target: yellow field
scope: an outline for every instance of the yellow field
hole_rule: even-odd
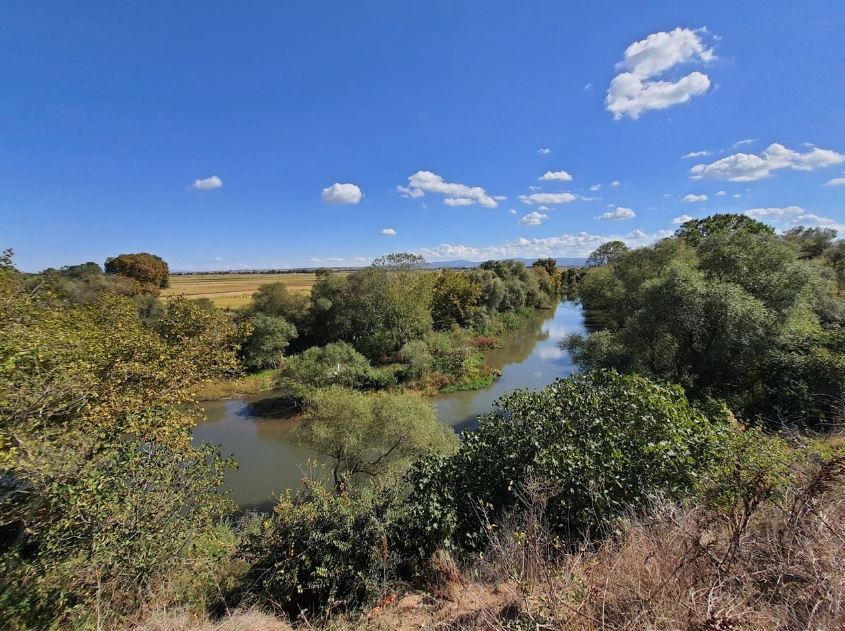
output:
[[[189,298],[210,298],[218,308],[241,308],[250,305],[252,294],[262,285],[275,282],[284,282],[293,293],[308,293],[316,281],[316,275],[312,273],[268,274],[233,274],[222,274],[170,275],[170,287],[162,291],[162,296],[184,295]]]

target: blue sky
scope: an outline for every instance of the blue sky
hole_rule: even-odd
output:
[[[360,264],[389,251],[418,251],[433,259],[584,255],[608,237],[623,237],[632,245],[647,243],[675,227],[672,220],[719,211],[745,212],[776,225],[845,225],[845,2],[606,2],[587,5],[558,2],[228,2],[66,3],[5,0],[0,15],[0,247],[14,247],[18,266],[31,271],[140,250],[160,254],[177,270]]]

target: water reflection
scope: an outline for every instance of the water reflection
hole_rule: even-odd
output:
[[[221,445],[223,456],[233,455],[239,464],[239,469],[227,476],[226,485],[240,506],[264,509],[270,505],[269,498],[282,493],[301,478],[302,469],[308,461],[320,461],[313,452],[297,445],[291,439],[290,433],[297,425],[285,400],[273,394],[261,394],[232,400],[208,402],[203,405],[209,419],[194,430],[194,442],[209,442]],[[474,426],[478,415],[489,411],[496,400],[504,394],[519,388],[537,389],[574,371],[568,354],[557,347],[557,342],[566,335],[586,331],[583,311],[573,303],[562,303],[554,310],[538,311],[526,325],[511,335],[503,347],[486,352],[486,364],[502,372],[502,377],[487,390],[455,393],[439,396],[433,401],[441,421],[460,431]]]

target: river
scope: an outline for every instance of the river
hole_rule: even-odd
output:
[[[290,435],[296,420],[275,418],[261,413],[261,402],[275,397],[273,392],[227,400],[207,402],[203,404],[208,419],[194,429],[194,441],[220,444],[223,455],[233,455],[240,467],[227,475],[226,484],[236,502],[243,507],[266,509],[274,495],[279,495],[300,479],[303,465],[316,458],[314,452],[294,444]],[[459,431],[472,427],[478,415],[489,411],[496,400],[504,394],[519,388],[537,389],[551,383],[555,378],[569,375],[574,369],[568,354],[557,347],[557,342],[567,334],[585,332],[584,312],[573,302],[563,302],[552,310],[537,311],[531,319],[518,330],[509,335],[502,347],[485,352],[486,365],[502,371],[502,376],[489,389],[440,395],[433,400],[440,420]]]

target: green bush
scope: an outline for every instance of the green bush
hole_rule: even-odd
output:
[[[561,535],[575,537],[604,528],[625,511],[642,505],[654,494],[680,499],[693,490],[713,456],[727,424],[713,424],[686,400],[681,388],[658,384],[639,376],[623,376],[611,371],[572,376],[536,392],[518,391],[501,398],[495,411],[480,418],[477,430],[465,434],[460,450],[454,457],[420,464],[410,475],[412,490],[406,513],[408,538],[419,550],[428,551],[441,544],[474,548],[485,543],[484,516],[494,520],[517,503],[516,490],[531,477],[546,480],[553,490],[547,506],[549,525]],[[425,521],[416,524],[408,515],[422,517]]]
[[[434,363],[434,359],[425,341],[421,340],[412,340],[403,346],[400,353],[402,360],[407,364],[406,375],[408,379],[416,381],[424,378],[432,371]]]
[[[253,371],[278,367],[282,361],[284,352],[292,339],[296,337],[296,328],[282,317],[273,316],[257,313],[249,319],[253,329],[241,348],[242,361],[245,367]]]
[[[322,347],[312,347],[300,354],[286,358],[277,382],[278,388],[302,397],[308,390],[336,385],[358,389],[379,389],[395,384],[397,378],[388,372],[381,373],[373,369],[366,357],[355,350],[353,346],[345,342],[334,342]]]
[[[317,612],[340,608],[350,608],[373,601],[394,574],[395,556],[389,551],[386,527],[389,501],[376,502],[360,496],[348,494],[336,495],[327,491],[318,483],[309,481],[301,492],[284,496],[276,506],[273,516],[265,519],[245,534],[240,555],[250,568],[246,575],[244,589],[272,608],[296,615],[303,610]]]

